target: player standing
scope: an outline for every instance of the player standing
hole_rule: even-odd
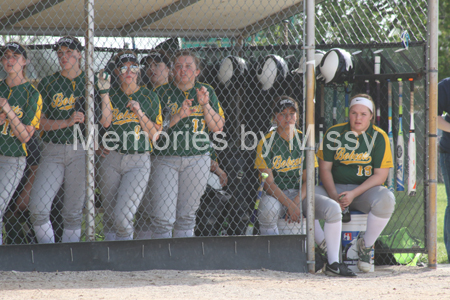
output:
[[[171,122],[166,136],[160,138],[155,146],[155,158],[152,162],[152,168],[149,182],[150,200],[151,205],[145,207],[151,219],[150,230],[142,233],[142,237],[151,238],[171,238],[173,229],[173,237],[192,237],[194,232],[196,213],[201,197],[206,187],[210,169],[209,140],[208,132],[221,132],[224,125],[224,114],[213,88],[196,80],[200,73],[200,60],[190,51],[182,50],[175,55],[174,70],[174,78],[172,82],[159,86],[155,90],[160,99],[162,108],[168,106],[171,110]]]
[[[116,142],[109,140],[104,147],[111,151],[106,155],[100,158],[98,175],[104,210],[104,222],[105,240],[133,240],[133,222],[134,216],[147,187],[151,167],[150,154],[152,150],[151,142],[156,134],[157,135],[162,123],[161,110],[159,100],[155,93],[144,87],[139,87],[138,78],[140,70],[135,52],[130,51],[119,52],[116,61],[116,68],[119,72],[119,87],[113,87],[110,93],[113,116],[111,125],[108,129],[108,135],[115,135],[119,137]]]
[[[169,80],[171,65],[169,58],[165,54],[165,53],[161,51],[155,52],[150,53],[149,55],[140,60],[140,64],[144,66],[145,73],[143,81],[147,86],[148,89],[152,89],[169,82]]]
[[[273,104],[274,119],[277,128],[271,131],[258,143],[255,167],[261,172],[269,175],[264,186],[265,190],[259,208],[260,235],[279,235],[277,224],[279,218],[284,216],[292,222],[300,222],[301,218],[300,204],[305,212],[307,204],[304,200],[306,196],[306,184],[302,184],[301,200],[299,190],[300,172],[303,172],[303,182],[306,183],[306,165],[302,160],[304,156],[301,143],[304,135],[295,127],[298,123],[298,105],[295,100],[287,96],[276,97]],[[342,214],[339,205],[332,200],[324,197],[315,200],[315,212],[316,224],[315,237],[317,244],[321,245],[325,238],[327,248],[328,263],[340,272],[335,275],[344,276],[356,276],[345,264],[339,263],[339,251]],[[325,219],[325,235],[320,226],[319,219]],[[299,140],[296,139],[296,130]],[[319,264],[315,266],[320,268]]]
[[[27,152],[25,144],[32,136],[39,123],[42,105],[42,98],[38,91],[31,85],[26,76],[26,68],[28,57],[26,49],[18,43],[10,42],[1,48],[0,56],[3,67],[7,75],[6,79],[0,82],[0,172],[0,245],[2,244],[2,230],[3,226],[2,221],[3,215],[8,204],[21,179],[26,166],[26,160]]]
[[[330,128],[325,135],[321,149],[318,151],[320,176],[322,180],[323,186],[316,186],[316,199],[332,199],[341,205],[341,210],[349,206],[351,210],[357,210],[368,214],[366,234],[360,235],[357,242],[359,259],[358,268],[364,272],[369,272],[371,268],[371,250],[376,240],[387,224],[395,208],[395,196],[383,185],[387,178],[389,169],[393,167],[392,158],[388,136],[383,130],[372,124],[374,117],[373,111],[375,107],[372,98],[365,94],[359,94],[352,97],[349,108],[349,122],[338,124]]]
[[[80,67],[80,62],[83,48],[79,40],[73,37],[67,36],[58,40],[54,47],[61,67],[61,71],[43,78],[38,87],[43,99],[43,115],[41,119],[42,139],[44,143],[41,160],[37,170],[35,182],[31,190],[29,207],[37,241],[41,243],[55,243],[54,234],[49,218],[52,201],[64,182],[64,206],[62,212],[64,220],[64,227],[62,242],[79,242],[81,233],[82,210],[85,200],[85,183],[86,179],[85,162],[85,152],[80,140],[84,132],[84,113],[76,110],[76,102],[85,99],[85,74]],[[99,122],[103,127],[108,127],[112,118],[109,96],[110,83],[103,79],[103,73],[96,82],[101,99],[101,117]]]

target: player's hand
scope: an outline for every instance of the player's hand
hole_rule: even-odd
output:
[[[290,224],[292,222],[299,223],[301,219],[301,213],[300,209],[298,205],[291,205],[288,207],[288,211],[285,218],[286,221],[289,221]]]
[[[346,191],[339,194],[339,199],[338,203],[340,204],[342,210],[344,210],[344,208],[349,206],[353,201],[354,199],[354,195],[352,191]]]
[[[110,82],[111,78],[109,74],[102,69],[101,69],[97,75],[98,80],[97,81],[97,86],[100,94],[104,94],[109,93],[110,86]]]
[[[139,111],[141,110],[139,102],[138,102],[134,100],[130,100],[126,106],[128,108],[137,116],[139,115]]]
[[[30,125],[26,125],[26,130],[31,137],[34,133],[36,129],[34,126]]]
[[[6,120],[7,116],[6,117],[6,113],[0,113],[0,126],[4,124]]]
[[[223,187],[227,185],[227,181],[228,181],[227,175],[222,169],[218,168],[217,167],[215,174],[219,176],[221,186]]]
[[[209,93],[206,87],[202,86],[200,89],[196,89],[197,95],[197,99],[200,105],[203,106],[209,103]]]
[[[69,121],[69,127],[72,126],[77,123],[84,123],[84,118],[85,120],[84,113],[80,112],[74,112],[70,118],[68,119]]]
[[[106,148],[102,146],[99,146],[97,150],[95,150],[95,153],[100,156],[102,157],[106,157],[110,152],[111,151]]]
[[[197,109],[192,107],[192,105],[193,99],[187,99],[183,101],[182,106],[179,113],[181,119],[187,117],[189,117],[192,113],[197,112]]]

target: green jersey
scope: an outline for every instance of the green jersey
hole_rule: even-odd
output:
[[[171,115],[178,113],[182,107],[182,103],[187,99],[193,99],[192,107],[197,109],[197,112],[193,113],[188,117],[182,119],[172,127],[168,129],[167,136],[161,135],[157,143],[158,147],[155,150],[155,154],[159,155],[180,156],[185,156],[202,155],[208,153],[210,143],[207,126],[202,106],[198,103],[196,90],[204,86],[208,90],[210,99],[209,103],[214,111],[224,118],[224,114],[213,88],[207,84],[196,82],[193,88],[186,91],[182,91],[172,83],[168,83],[157,87],[154,90],[158,95],[161,102],[161,106],[170,108]]]
[[[393,163],[389,140],[387,135],[383,130],[376,126],[371,124],[367,131],[357,136],[350,128],[349,122],[335,125],[328,129],[325,135],[320,149],[317,154],[319,158],[325,161],[332,162],[332,175],[335,183],[340,184],[361,184],[371,176],[373,175],[375,168],[393,168]]]
[[[147,151],[152,151],[152,144],[150,139],[146,137],[137,116],[126,107],[129,101],[133,100],[138,102],[143,113],[153,122],[159,125],[162,124],[161,108],[159,99],[155,93],[144,87],[140,87],[137,91],[129,95],[125,94],[120,87],[115,87],[110,90],[110,97],[113,115],[111,125],[107,130],[108,136],[103,136],[108,147],[112,148],[121,153],[131,154],[136,153],[143,153]]]
[[[0,81],[0,97],[8,99],[9,104],[17,116],[24,125],[31,125],[38,129],[39,126],[42,104],[42,98],[38,91],[31,83],[27,82],[10,88],[5,81]],[[21,142],[17,137],[15,137],[10,127],[10,121],[6,119],[5,123],[0,126],[0,154],[4,156],[16,157],[27,156],[26,144]]]
[[[42,111],[46,119],[55,120],[65,120],[70,118],[75,111],[75,102],[84,100],[85,94],[85,73],[83,72],[78,76],[72,80],[66,77],[62,76],[60,72],[54,74],[43,78],[38,85],[38,89],[42,96],[43,102],[43,107]],[[73,144],[74,126],[69,127],[47,131],[43,131],[42,136],[42,140],[46,142],[51,142],[57,144]],[[77,124],[82,132],[84,133],[84,124]],[[96,87],[96,78],[94,84]]]
[[[300,141],[303,141],[303,136],[301,131],[297,130],[298,139],[294,136],[293,140],[288,141],[281,137],[275,129],[267,134],[264,139],[260,140],[258,144],[255,165],[255,169],[271,169],[274,177],[274,182],[281,190],[294,189],[298,189],[302,170],[306,168],[305,162],[300,170],[305,154]],[[318,166],[316,159],[315,161],[315,167]]]

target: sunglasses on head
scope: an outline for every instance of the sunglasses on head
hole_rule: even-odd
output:
[[[122,72],[122,74],[126,73],[128,68],[130,68],[130,71],[133,73],[138,73],[140,68],[140,67],[136,65],[132,65],[128,67],[127,66],[123,66],[119,68],[121,74]]]

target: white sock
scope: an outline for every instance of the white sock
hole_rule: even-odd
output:
[[[176,230],[175,228],[173,235],[174,238],[192,237],[194,236],[194,229],[186,230]]]
[[[152,234],[152,238],[157,239],[170,238],[172,237],[172,233],[170,230],[169,232],[163,233],[162,234],[154,233]]]
[[[66,229],[63,230],[62,241],[63,243],[72,242],[79,242],[80,240],[81,233],[81,229],[72,230]]]
[[[110,232],[105,232],[105,237],[104,241],[115,241],[116,239],[116,233]]]
[[[315,220],[315,241],[317,245],[320,245],[323,241],[325,239],[324,232],[320,224],[319,220]]]
[[[390,219],[388,218],[380,218],[374,215],[370,212],[369,212],[367,220],[367,228],[364,237],[365,247],[371,247],[375,242],[378,237],[384,229]]]
[[[150,231],[141,231],[137,232],[136,237],[137,240],[147,239],[151,239],[153,234],[153,232],[149,230]]]
[[[55,243],[55,241],[53,229],[49,220],[48,223],[47,223],[40,225],[35,225],[33,226],[35,231],[36,238],[39,244]]]
[[[276,228],[260,228],[260,235],[279,235],[279,232],[278,227],[274,227]]]
[[[333,223],[325,223],[324,228],[324,234],[327,246],[327,254],[328,262],[331,264],[335,262],[339,262],[339,252],[341,239],[342,223],[343,222],[337,222]]]
[[[133,240],[133,236],[132,234],[129,236],[122,237],[116,236],[116,241],[123,240]]]

